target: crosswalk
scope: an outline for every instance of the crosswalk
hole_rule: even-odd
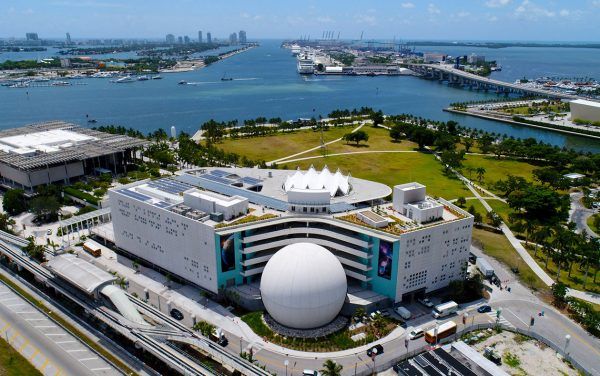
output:
[[[495,311],[491,311],[493,312],[489,312],[485,313],[489,316],[490,320],[490,322],[495,322],[498,320],[499,325],[500,324],[509,327],[514,328],[516,327],[505,318],[501,315],[500,314],[499,320],[497,317],[497,315]]]

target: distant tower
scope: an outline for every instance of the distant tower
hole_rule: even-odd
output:
[[[172,138],[176,138],[177,136],[176,128],[175,126],[171,126],[170,131],[171,136]]]
[[[190,39],[189,36],[185,35],[187,36],[184,36],[184,42],[185,44],[189,44],[190,43]]]
[[[244,30],[240,30],[238,39],[240,44],[246,44],[247,42],[246,32]]]
[[[29,41],[35,41],[39,40],[38,34],[36,33],[30,32],[32,33],[26,33],[26,40]]]
[[[203,43],[203,38],[202,31],[198,31],[198,43]]]
[[[165,40],[166,38],[166,43],[170,44],[174,44],[175,42],[175,36],[172,34],[167,34]]]
[[[183,38],[182,36],[178,36],[178,42],[179,44],[183,44]]]
[[[66,43],[67,45],[71,45],[72,43],[71,37],[69,32],[67,32],[66,35]]]
[[[212,39],[211,32],[207,32],[206,36],[207,40],[207,43],[210,44],[212,43]]]

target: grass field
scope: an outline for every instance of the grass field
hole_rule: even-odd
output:
[[[302,130],[291,133],[282,133],[270,136],[249,138],[233,139],[226,139],[216,146],[228,152],[233,152],[253,160],[261,160],[270,161],[309,149],[320,145],[321,136],[321,132],[310,130]],[[352,126],[347,126],[343,127],[332,127],[323,132],[323,140],[327,142],[340,138],[355,128]]]
[[[504,222],[508,224],[510,223],[509,219],[508,219],[510,214],[514,212],[514,210],[508,206],[509,205],[499,200],[493,199],[489,199],[485,201],[491,206],[493,211],[497,213],[502,218]]]
[[[600,214],[595,214],[587,218],[587,223],[591,230],[595,232],[596,234],[600,234],[600,228],[598,228],[595,224],[595,218],[599,217],[600,215]]]
[[[0,338],[0,376],[28,376],[41,375],[41,373],[2,338]]]
[[[479,247],[483,250],[485,254],[496,259],[510,268],[518,268],[519,272],[518,277],[520,281],[530,288],[540,291],[548,291],[548,288],[527,265],[521,258],[504,235],[491,232],[479,229],[473,229],[473,241],[474,245]]]
[[[280,164],[280,167],[307,169],[311,165],[320,170],[325,164],[333,172],[339,167],[345,174],[349,173],[355,177],[376,181],[390,186],[415,181],[426,185],[428,194],[442,197],[446,199],[452,199],[462,196],[470,196],[470,192],[458,179],[444,175],[440,163],[436,161],[433,155],[421,153],[375,153],[367,154],[337,156]]]
[[[497,159],[491,156],[471,155],[466,155],[463,164],[462,172],[464,176],[476,182],[478,181],[475,170],[479,167],[483,167],[486,171],[483,177],[482,184],[485,187],[495,192],[493,184],[499,180],[505,179],[509,174],[515,176],[521,176],[529,181],[533,181],[532,171],[538,167],[534,165],[521,161],[510,159]],[[473,170],[472,172],[468,171],[470,166]]]
[[[415,150],[419,145],[407,140],[403,140],[396,143],[391,140],[388,130],[383,128],[375,128],[367,124],[360,129],[364,131],[370,136],[368,142],[361,142],[358,146],[354,143],[349,144],[343,141],[337,142],[327,146],[327,152],[328,154],[349,152],[375,150]],[[312,153],[307,155],[317,155],[319,154]]]

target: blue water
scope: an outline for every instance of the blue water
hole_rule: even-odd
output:
[[[194,133],[203,122],[212,118],[219,120],[246,119],[262,116],[288,119],[325,115],[332,110],[369,106],[391,114],[404,113],[445,121],[452,119],[466,126],[521,138],[532,137],[551,144],[596,152],[600,151],[600,143],[589,139],[458,115],[443,112],[442,108],[453,102],[496,98],[496,94],[487,94],[450,87],[439,83],[411,77],[302,77],[296,73],[296,64],[288,49],[280,49],[280,41],[261,41],[261,46],[197,71],[163,75],[164,79],[123,84],[112,83],[105,79],[76,80],[88,84],[83,86],[18,89],[0,88],[0,128],[16,127],[36,121],[60,119],[86,125],[86,114],[98,121],[97,125],[117,124],[149,132],[161,127],[168,130],[173,124],[179,130]],[[533,76],[531,67],[536,65],[537,49],[528,49],[528,54],[508,51],[510,57],[518,55],[528,63],[522,68],[515,62],[513,74],[501,72],[509,77]],[[586,61],[597,51],[578,49],[582,61]],[[556,76],[562,72],[561,58],[545,63],[556,67]],[[502,55],[506,49],[486,50],[489,57]],[[584,66],[585,74],[592,74],[599,68]],[[196,83],[195,85],[177,85],[180,80]],[[220,81],[222,76],[232,77],[235,81]]]

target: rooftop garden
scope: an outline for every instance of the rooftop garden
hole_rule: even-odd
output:
[[[265,220],[279,217],[276,215],[271,213],[267,213],[260,216],[257,216],[253,214],[250,214],[238,219],[231,222],[225,223],[220,223],[215,226],[215,229],[217,229],[244,224]]]

